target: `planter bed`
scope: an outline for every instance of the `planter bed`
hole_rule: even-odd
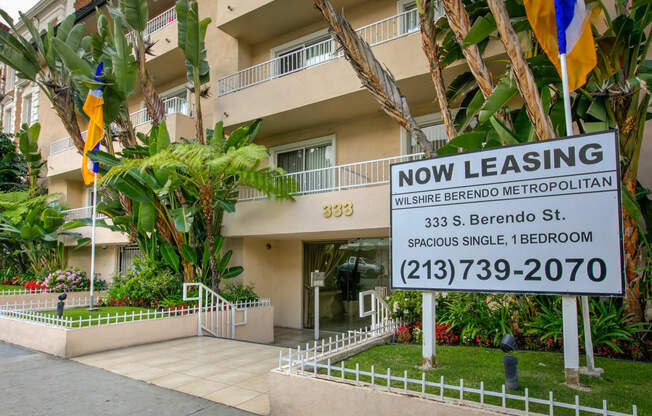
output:
[[[40,311],[0,309],[0,340],[62,357],[69,358],[102,351],[186,337],[196,336],[198,325],[196,307],[161,311],[127,307],[102,308],[96,313],[90,314],[83,308],[71,308],[66,310],[62,319],[57,318],[52,310]],[[273,306],[248,307],[247,325],[236,326],[234,339],[258,342],[273,342]],[[245,311],[239,310],[236,314],[236,320],[241,320]]]
[[[596,366],[605,369],[604,377],[600,378],[582,377],[582,383],[589,387],[589,391],[580,392],[567,386],[564,382],[563,354],[551,352],[520,351],[514,354],[518,359],[520,391],[515,394],[523,394],[524,388],[528,387],[530,397],[548,398],[549,391],[553,392],[555,400],[574,404],[576,394],[580,396],[582,405],[602,408],[604,399],[608,401],[609,409],[626,413],[632,411],[632,404],[636,404],[640,414],[652,414],[652,364],[645,362],[636,362],[596,357]],[[462,378],[465,386],[477,388],[483,380],[485,390],[501,391],[501,386],[505,382],[502,361],[503,354],[500,350],[476,347],[454,346],[437,346],[437,367],[425,373],[426,380],[437,382],[444,376],[446,384],[459,385]],[[361,371],[369,371],[372,364],[379,373],[391,368],[392,375],[402,376],[406,373],[411,379],[421,379],[423,372],[416,367],[421,361],[421,345],[398,345],[394,344],[371,348],[345,361],[344,366],[350,369],[355,369],[357,365]],[[547,407],[531,405],[530,410],[547,414]],[[484,402],[499,405],[500,399],[487,397]],[[514,401],[510,407],[523,408],[523,403]],[[392,382],[393,387],[403,388],[403,382]],[[478,395],[468,394],[468,400],[479,400]],[[554,414],[575,414],[571,411],[565,413],[563,409]],[[360,380],[368,382],[370,377],[360,376]],[[346,374],[346,378],[355,379],[354,374]],[[459,393],[449,392],[454,397],[459,397]],[[431,392],[438,395],[440,390],[435,389]]]

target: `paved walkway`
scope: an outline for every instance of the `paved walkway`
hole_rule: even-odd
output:
[[[81,415],[104,416],[146,415],[159,416],[237,416],[252,415],[247,412],[201,398],[138,381],[73,361],[58,358],[0,342],[0,391],[2,391],[2,403],[0,407],[0,416],[74,416]]]
[[[269,389],[267,375],[271,369],[278,367],[279,351],[286,349],[281,347],[215,338],[206,336],[188,338],[121,349],[78,357],[76,361],[159,386],[196,396],[258,414],[265,415],[269,414]]]

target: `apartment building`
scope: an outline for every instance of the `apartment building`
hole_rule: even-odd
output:
[[[200,17],[211,16],[206,42],[211,74],[211,93],[202,105],[206,127],[221,119],[228,130],[258,118],[264,119],[256,141],[270,150],[269,164],[283,168],[299,184],[299,192],[292,202],[272,201],[249,189],[242,189],[236,212],[225,216],[223,233],[234,252],[232,263],[244,266],[243,281],[253,283],[259,296],[270,298],[275,306],[275,325],[296,328],[311,327],[314,323],[313,294],[308,275],[329,260],[336,264],[320,295],[320,321],[322,329],[343,329],[361,326],[357,313],[357,293],[363,290],[389,287],[389,164],[421,157],[418,148],[407,132],[385,115],[370,94],[360,86],[360,82],[328,32],[324,20],[309,0],[199,0]],[[336,9],[343,9],[354,28],[371,44],[377,57],[393,73],[413,112],[429,138],[441,146],[447,139],[436,104],[427,61],[423,55],[414,0],[332,0]],[[155,46],[147,65],[166,104],[168,129],[175,138],[193,136],[192,106],[188,99],[183,55],[177,45],[177,26],[173,0],[149,1],[151,19],[146,30]],[[70,207],[70,218],[90,216],[91,194],[80,179],[81,158],[49,105],[38,106],[37,118],[45,127],[42,133],[42,152],[47,158],[49,191],[61,193]],[[126,270],[136,252],[123,234],[100,228],[97,235],[96,269],[101,280]],[[146,131],[150,125],[141,97],[134,95],[129,102],[132,119],[138,130]],[[643,150],[640,179],[645,184],[652,187],[652,146],[649,139]],[[89,270],[89,249],[69,252],[69,263]],[[444,72],[448,82],[464,69],[462,61]],[[501,48],[489,46],[485,54],[498,58]],[[93,14],[84,17],[92,30]]]

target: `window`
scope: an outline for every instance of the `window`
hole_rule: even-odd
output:
[[[92,187],[88,187],[87,189],[86,187],[86,206],[88,207],[92,207],[93,203],[93,189]],[[97,199],[98,203],[102,202],[104,198],[103,194],[99,191],[97,194]],[[93,215],[89,215],[89,217],[91,216]]]
[[[446,130],[440,115],[441,114],[437,113],[414,118],[422,129],[428,141],[435,143],[435,149],[439,148],[446,144],[448,140]],[[401,129],[402,136],[405,141],[404,154],[413,154],[422,152],[416,141],[406,130]],[[455,115],[453,111],[453,117]]]
[[[277,76],[293,72],[303,68],[319,64],[332,59],[335,48],[333,38],[324,30],[312,34],[272,49],[272,58],[279,58],[276,62],[274,70]]]
[[[32,124],[31,122],[32,118],[32,93],[23,96],[22,106],[21,125],[25,122],[28,126]]]
[[[187,115],[190,115],[189,108],[189,104],[187,98],[187,90],[185,85],[180,88],[176,88],[163,94],[162,96],[165,103],[166,110],[166,114],[170,114],[179,113]]]
[[[401,16],[399,22],[400,30],[401,34],[411,33],[412,32],[419,29],[419,20],[418,13],[415,0],[399,0],[398,5],[398,12]]]
[[[12,115],[13,107],[7,107],[4,109],[3,120],[3,128],[6,133],[13,133]]]
[[[9,93],[14,90],[15,82],[15,70],[9,66],[5,66],[6,70],[5,88],[4,93],[5,91],[5,94]]]
[[[328,189],[333,181],[333,172],[328,168],[334,165],[334,136],[322,137],[288,145],[280,146],[272,149],[275,163],[278,168],[281,168],[295,178],[300,193],[305,192],[324,190]]]

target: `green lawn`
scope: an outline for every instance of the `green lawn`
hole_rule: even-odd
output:
[[[23,286],[15,285],[10,285],[0,284],[0,292],[7,290],[21,290],[25,288]]]
[[[610,410],[632,413],[632,403],[637,405],[639,415],[652,415],[652,364],[600,358],[596,358],[596,365],[606,371],[601,379],[582,377],[582,383],[591,389],[587,392],[574,390],[564,385],[563,355],[559,353],[543,352],[523,352],[515,353],[518,358],[520,392],[515,394],[523,395],[525,386],[529,389],[529,396],[544,399],[548,398],[548,392],[552,390],[556,401],[574,403],[576,394],[580,396],[580,405],[602,408],[602,400],[606,399]],[[499,350],[458,346],[437,346],[437,367],[426,373],[426,379],[438,383],[443,374],[445,384],[458,385],[462,377],[465,387],[479,388],[480,381],[484,381],[485,390],[500,392],[504,379],[504,372],[502,362],[503,353]],[[345,366],[354,369],[357,362],[361,371],[369,371],[374,364],[376,373],[386,373],[388,366],[394,376],[402,376],[407,369],[409,378],[420,380],[422,371],[415,367],[421,363],[421,345],[382,345],[367,350],[345,361]],[[548,414],[547,407],[531,405],[530,410]],[[522,402],[508,400],[508,406],[523,409]],[[465,399],[479,401],[479,395],[465,394]],[[500,404],[500,399],[484,398],[487,403]],[[556,408],[555,415],[575,413]],[[449,390],[446,395],[459,398],[459,393]],[[412,390],[420,391],[420,385],[407,385]],[[403,382],[393,382],[394,387],[403,387]],[[330,374],[335,377],[341,376],[337,370]],[[369,377],[361,377],[361,381],[370,382]],[[439,394],[439,388],[429,391],[434,394]],[[354,375],[347,374],[347,378],[355,379]],[[385,383],[383,379],[376,383]]]
[[[84,322],[86,320],[90,317],[94,318],[103,317],[100,321],[102,324],[107,323],[111,323],[126,322],[140,319],[140,312],[153,314],[154,310],[144,308],[123,306],[125,307],[101,307],[94,311],[88,311],[87,307],[83,307],[64,309],[64,318],[72,318],[74,324],[81,316],[82,322],[81,326],[88,326],[88,321]],[[56,315],[56,311],[46,311],[45,314],[50,315]],[[93,325],[97,324],[97,320],[93,320]],[[103,319],[108,316],[110,319]],[[116,313],[118,316],[116,319]]]

